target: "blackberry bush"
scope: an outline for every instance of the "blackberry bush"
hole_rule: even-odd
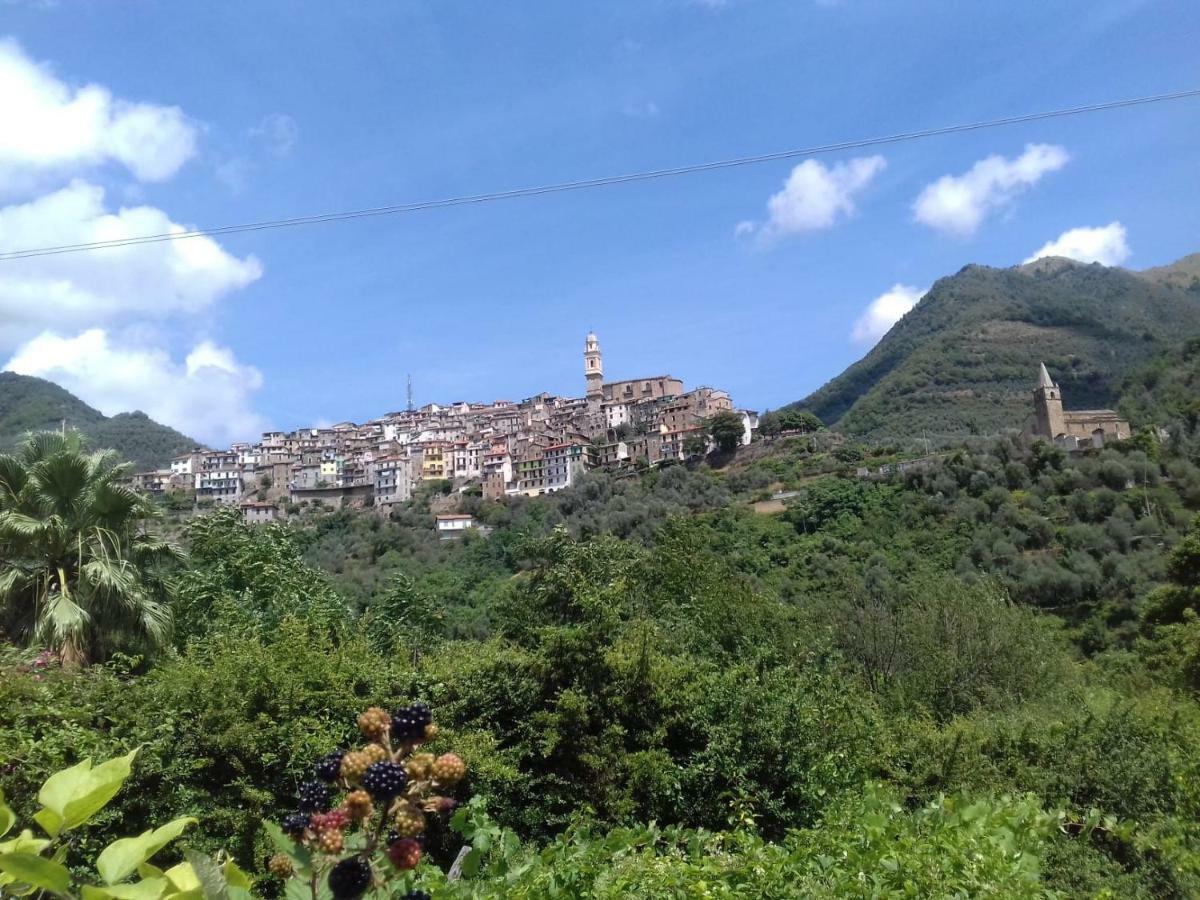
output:
[[[368,742],[357,748],[333,751],[316,762],[313,771],[319,780],[304,782],[298,790],[299,812],[287,814],[271,833],[286,859],[273,861],[269,871],[292,884],[287,894],[319,897],[327,890],[335,900],[355,900],[376,887],[385,895],[419,898],[428,896],[414,887],[429,830],[444,827],[446,817],[458,804],[450,794],[466,777],[466,764],[452,752],[437,756],[423,748],[438,733],[428,706],[418,701],[389,714],[381,707],[372,706],[357,717],[358,730]]]

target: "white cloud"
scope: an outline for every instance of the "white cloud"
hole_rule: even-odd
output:
[[[0,40],[0,161],[0,191],[34,186],[41,175],[73,171],[114,161],[126,166],[139,180],[155,182],[169,179],[196,152],[196,129],[179,108],[116,99],[109,90],[96,84],[73,88],[57,78],[48,68],[34,63],[13,40]]]
[[[912,206],[917,221],[939,230],[961,237],[973,235],[988,214],[1009,204],[1018,194],[1038,182],[1042,176],[1063,167],[1070,157],[1062,146],[1042,144],[1027,144],[1022,155],[1011,159],[998,155],[992,155],[975,163],[970,170],[958,176],[946,175],[925,187]]]
[[[263,118],[261,122],[249,130],[250,137],[259,141],[274,155],[281,157],[289,155],[299,138],[299,126],[293,117],[282,113],[272,113]]]
[[[927,291],[902,284],[895,284],[891,289],[873,300],[854,324],[850,338],[857,343],[875,343],[898,321],[911,310]]]
[[[172,241],[10,260],[0,263],[0,345],[49,327],[85,327],[137,314],[157,318],[174,314],[198,312],[229,292],[250,284],[261,276],[262,267],[252,255],[239,260],[207,236]],[[150,205],[122,208],[113,214],[105,209],[103,188],[76,180],[67,187],[24,204],[0,208],[0,247],[13,250],[64,245],[187,230]]]
[[[22,374],[45,378],[60,384],[107,415],[136,410],[213,445],[227,445],[230,441],[252,438],[268,428],[268,423],[250,407],[251,395],[262,385],[262,376],[255,368],[239,363],[230,350],[205,341],[198,343],[180,364],[161,349],[137,346],[116,346],[106,331],[94,327],[69,338],[48,330],[19,348],[4,368]]]
[[[1119,266],[1132,254],[1126,239],[1126,229],[1118,220],[1101,227],[1079,227],[1064,232],[1056,239],[1047,243],[1023,262],[1028,263],[1044,257],[1064,257],[1086,263],[1097,262],[1107,266]]]
[[[781,190],[768,200],[768,220],[760,225],[750,222],[738,223],[735,234],[744,235],[757,231],[764,239],[831,227],[840,218],[852,215],[855,209],[854,199],[887,164],[882,156],[856,158],[827,167],[819,161],[808,159],[795,166]]]

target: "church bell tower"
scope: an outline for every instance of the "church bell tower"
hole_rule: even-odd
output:
[[[1061,391],[1058,385],[1053,382],[1043,362],[1040,367],[1038,387],[1034,390],[1034,400],[1036,416],[1036,425],[1039,436],[1052,440],[1066,432]]]
[[[588,400],[601,400],[603,395],[603,373],[601,352],[598,340],[594,333],[589,332],[586,338],[584,358],[585,364],[586,390],[586,396]]]

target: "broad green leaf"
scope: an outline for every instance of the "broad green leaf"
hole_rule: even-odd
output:
[[[187,851],[185,855],[187,860],[191,865],[200,882],[204,900],[230,900],[227,881],[220,867],[209,857],[196,851]]]
[[[111,885],[124,880],[165,846],[178,837],[188,826],[198,821],[192,817],[180,817],[156,829],[149,830],[136,837],[117,840],[104,849],[96,860],[96,867],[106,884]]]
[[[264,827],[268,835],[277,848],[291,859],[299,875],[303,878],[311,871],[312,855],[310,851],[300,845],[284,834],[277,824],[266,820]]]
[[[30,829],[23,829],[21,833],[16,837],[0,843],[0,853],[6,853],[25,852],[37,855],[52,843],[48,840],[34,837]]]
[[[45,833],[53,837],[57,837],[61,830],[63,821],[62,817],[58,813],[46,808],[42,808],[33,814],[33,819],[41,826]]]
[[[18,881],[37,887],[55,894],[66,894],[69,888],[70,878],[68,870],[63,866],[31,853],[23,852],[0,854],[0,870],[12,876]]]
[[[11,809],[5,802],[5,798],[2,790],[0,790],[0,838],[9,832],[15,824],[16,820],[16,816]]]
[[[41,816],[41,811],[34,817],[51,836],[56,836],[60,831],[78,827],[98,812],[113,798],[129,775],[133,760],[139,750],[135,749],[125,756],[110,760],[93,769],[90,757],[72,767],[54,774],[43,784],[37,799],[53,816]]]
[[[152,878],[133,883],[101,887],[88,885],[82,888],[82,900],[141,900],[158,900],[169,889],[169,881],[165,878]]]
[[[252,881],[248,875],[242,870],[236,864],[233,860],[227,860],[222,869],[227,883],[232,888],[241,888],[247,890],[252,889]]]
[[[201,887],[200,881],[190,863],[182,862],[168,870],[164,873],[177,892],[186,893],[194,891],[198,893]]]

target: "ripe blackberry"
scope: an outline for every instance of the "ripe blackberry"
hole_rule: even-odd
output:
[[[371,884],[372,874],[369,863],[360,856],[352,856],[336,864],[330,872],[328,879],[329,888],[335,900],[356,900],[364,894]]]
[[[416,701],[408,707],[409,715],[423,728],[431,723],[432,719],[431,711],[428,705],[420,701]]]
[[[388,847],[387,856],[396,868],[403,871],[415,868],[420,862],[422,851],[420,843],[412,838],[402,838]]]
[[[294,836],[301,835],[309,825],[310,821],[310,814],[300,812],[290,814],[284,818],[281,824],[281,830],[285,833]]]
[[[402,836],[394,829],[390,829],[387,833],[385,841],[387,846],[390,846],[400,840]]]
[[[319,759],[314,768],[314,772],[317,778],[326,782],[333,782],[338,778],[343,757],[345,756],[346,750],[336,750]]]
[[[300,811],[315,812],[327,810],[330,804],[330,794],[328,788],[319,781],[310,781],[302,784],[298,790],[299,804]]]
[[[377,762],[368,767],[362,779],[363,788],[377,801],[386,803],[402,791],[407,783],[407,776],[404,769],[401,765],[390,762]]]
[[[435,779],[442,784],[453,784],[461,780],[466,774],[466,766],[464,762],[458,755],[451,753],[446,753],[436,759],[432,768],[432,772]]]
[[[397,710],[393,713],[391,725],[391,734],[394,739],[404,742],[418,741],[424,738],[426,730],[431,721],[431,714],[427,704],[419,702]]]

